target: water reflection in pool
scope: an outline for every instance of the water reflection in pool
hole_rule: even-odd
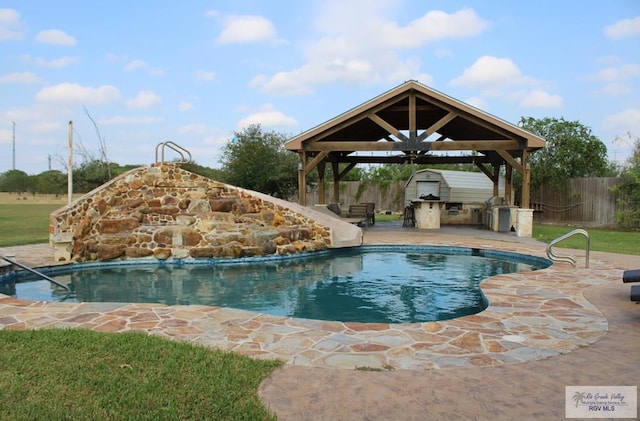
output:
[[[541,258],[539,262],[524,261],[515,255],[497,258],[478,255],[469,249],[440,252],[429,250],[393,248],[382,249],[364,248],[338,251],[300,259],[270,260],[253,263],[207,265],[115,266],[74,267],[73,271],[49,274],[55,279],[70,286],[75,294],[68,301],[91,302],[125,302],[179,304],[199,304],[237,308],[276,315],[325,320],[398,323],[443,320],[481,312],[488,305],[478,284],[487,277],[504,273],[528,271],[547,266]],[[31,300],[59,301],[65,295],[45,281],[16,282],[0,284],[0,292]]]

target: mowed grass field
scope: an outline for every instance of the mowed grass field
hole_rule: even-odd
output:
[[[257,392],[259,384],[282,363],[275,360],[262,361],[227,352],[136,333],[111,334],[82,330],[45,329],[26,331],[0,330],[0,395],[4,404],[0,413],[0,420],[39,419],[71,419],[84,420],[107,419],[209,419],[232,420],[276,420],[275,416],[261,402]],[[0,247],[48,242],[49,213],[67,204],[67,197],[21,195],[0,193]]]
[[[19,195],[0,192],[0,247],[48,242],[50,213],[66,204],[67,200],[66,196],[23,194]],[[627,254],[640,255],[640,232],[627,232],[604,228],[583,228],[589,232],[591,250]],[[545,225],[535,224],[533,230],[533,237],[540,241],[547,243],[560,236],[578,227],[573,226]],[[584,249],[585,245],[584,236],[578,235],[559,243],[557,247]],[[399,215],[377,215],[376,220],[381,222],[400,219]]]
[[[621,231],[604,228],[595,228],[566,226],[544,225],[536,224],[533,228],[533,237],[538,240],[547,243],[577,228],[585,229],[588,233],[590,238],[590,250],[623,254],[640,255],[640,232]],[[581,250],[585,250],[586,238],[582,235],[578,234],[560,242],[555,247],[576,249]]]
[[[0,192],[0,247],[48,242],[49,229],[49,214],[66,204],[66,197],[55,197],[55,195],[35,195],[27,194],[19,195]]]

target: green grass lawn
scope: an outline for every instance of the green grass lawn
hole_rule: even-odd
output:
[[[282,363],[275,361],[260,361],[234,354],[167,340],[142,334],[108,334],[79,330],[41,330],[17,332],[0,330],[0,420],[53,419],[91,420],[102,419],[138,419],[161,420],[187,419],[254,420],[276,419],[260,402],[257,392],[258,384]],[[60,204],[0,204],[0,246],[10,246],[48,242],[49,213],[59,208]]]
[[[140,334],[106,334],[82,330],[0,331],[0,403],[0,420],[29,419],[194,419],[249,420],[275,419],[260,402],[257,392],[258,385],[282,362],[256,360],[234,354]],[[48,242],[48,215],[61,206],[54,204],[0,204],[0,247]],[[640,255],[640,233],[588,228],[592,250]],[[548,242],[570,231],[576,227],[535,225],[532,234],[538,240]],[[584,249],[585,237],[577,236],[562,242],[557,246]],[[376,221],[396,221],[402,218],[397,215],[376,215]]]
[[[0,204],[0,247],[39,243],[47,242],[49,233],[49,214],[62,206],[58,204]]]
[[[76,329],[47,329],[43,330],[15,331],[0,330],[0,420],[191,420],[276,420],[261,402],[257,393],[258,385],[282,362],[274,361],[260,361],[231,353],[139,333],[105,333]]]
[[[590,250],[625,254],[640,255],[640,232],[630,232],[599,228],[583,228],[588,232],[590,239]],[[538,224],[533,226],[533,237],[543,242],[548,243],[557,238],[579,227],[547,225],[540,225]],[[585,237],[582,235],[576,235],[557,244],[553,247],[560,247],[578,249],[585,249]]]

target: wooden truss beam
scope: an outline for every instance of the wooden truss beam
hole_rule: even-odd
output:
[[[412,143],[407,140],[405,141],[385,142],[377,141],[373,142],[367,141],[347,141],[325,142],[317,142],[306,145],[305,151],[310,152],[314,152],[333,151],[337,152],[374,151],[403,151],[407,150],[424,151],[450,151],[473,150],[481,151],[490,150],[521,150],[522,146],[520,142],[513,140],[475,140],[453,141],[443,141]],[[407,138],[401,134],[405,139]]]

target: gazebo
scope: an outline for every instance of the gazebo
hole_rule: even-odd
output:
[[[299,203],[306,206],[306,180],[309,173],[317,168],[319,205],[325,203],[324,180],[327,163],[331,165],[333,176],[333,202],[339,202],[339,181],[359,163],[374,164],[422,164],[473,163],[494,182],[494,196],[498,195],[498,179],[503,166],[506,180],[505,199],[510,203],[512,199],[512,176],[514,168],[523,177],[521,208],[526,209],[530,207],[530,156],[533,151],[546,147],[544,139],[499,118],[426,86],[414,80],[410,80],[358,106],[290,139],[285,145],[286,149],[298,153],[298,167]],[[340,171],[338,165],[342,163],[347,165]]]

